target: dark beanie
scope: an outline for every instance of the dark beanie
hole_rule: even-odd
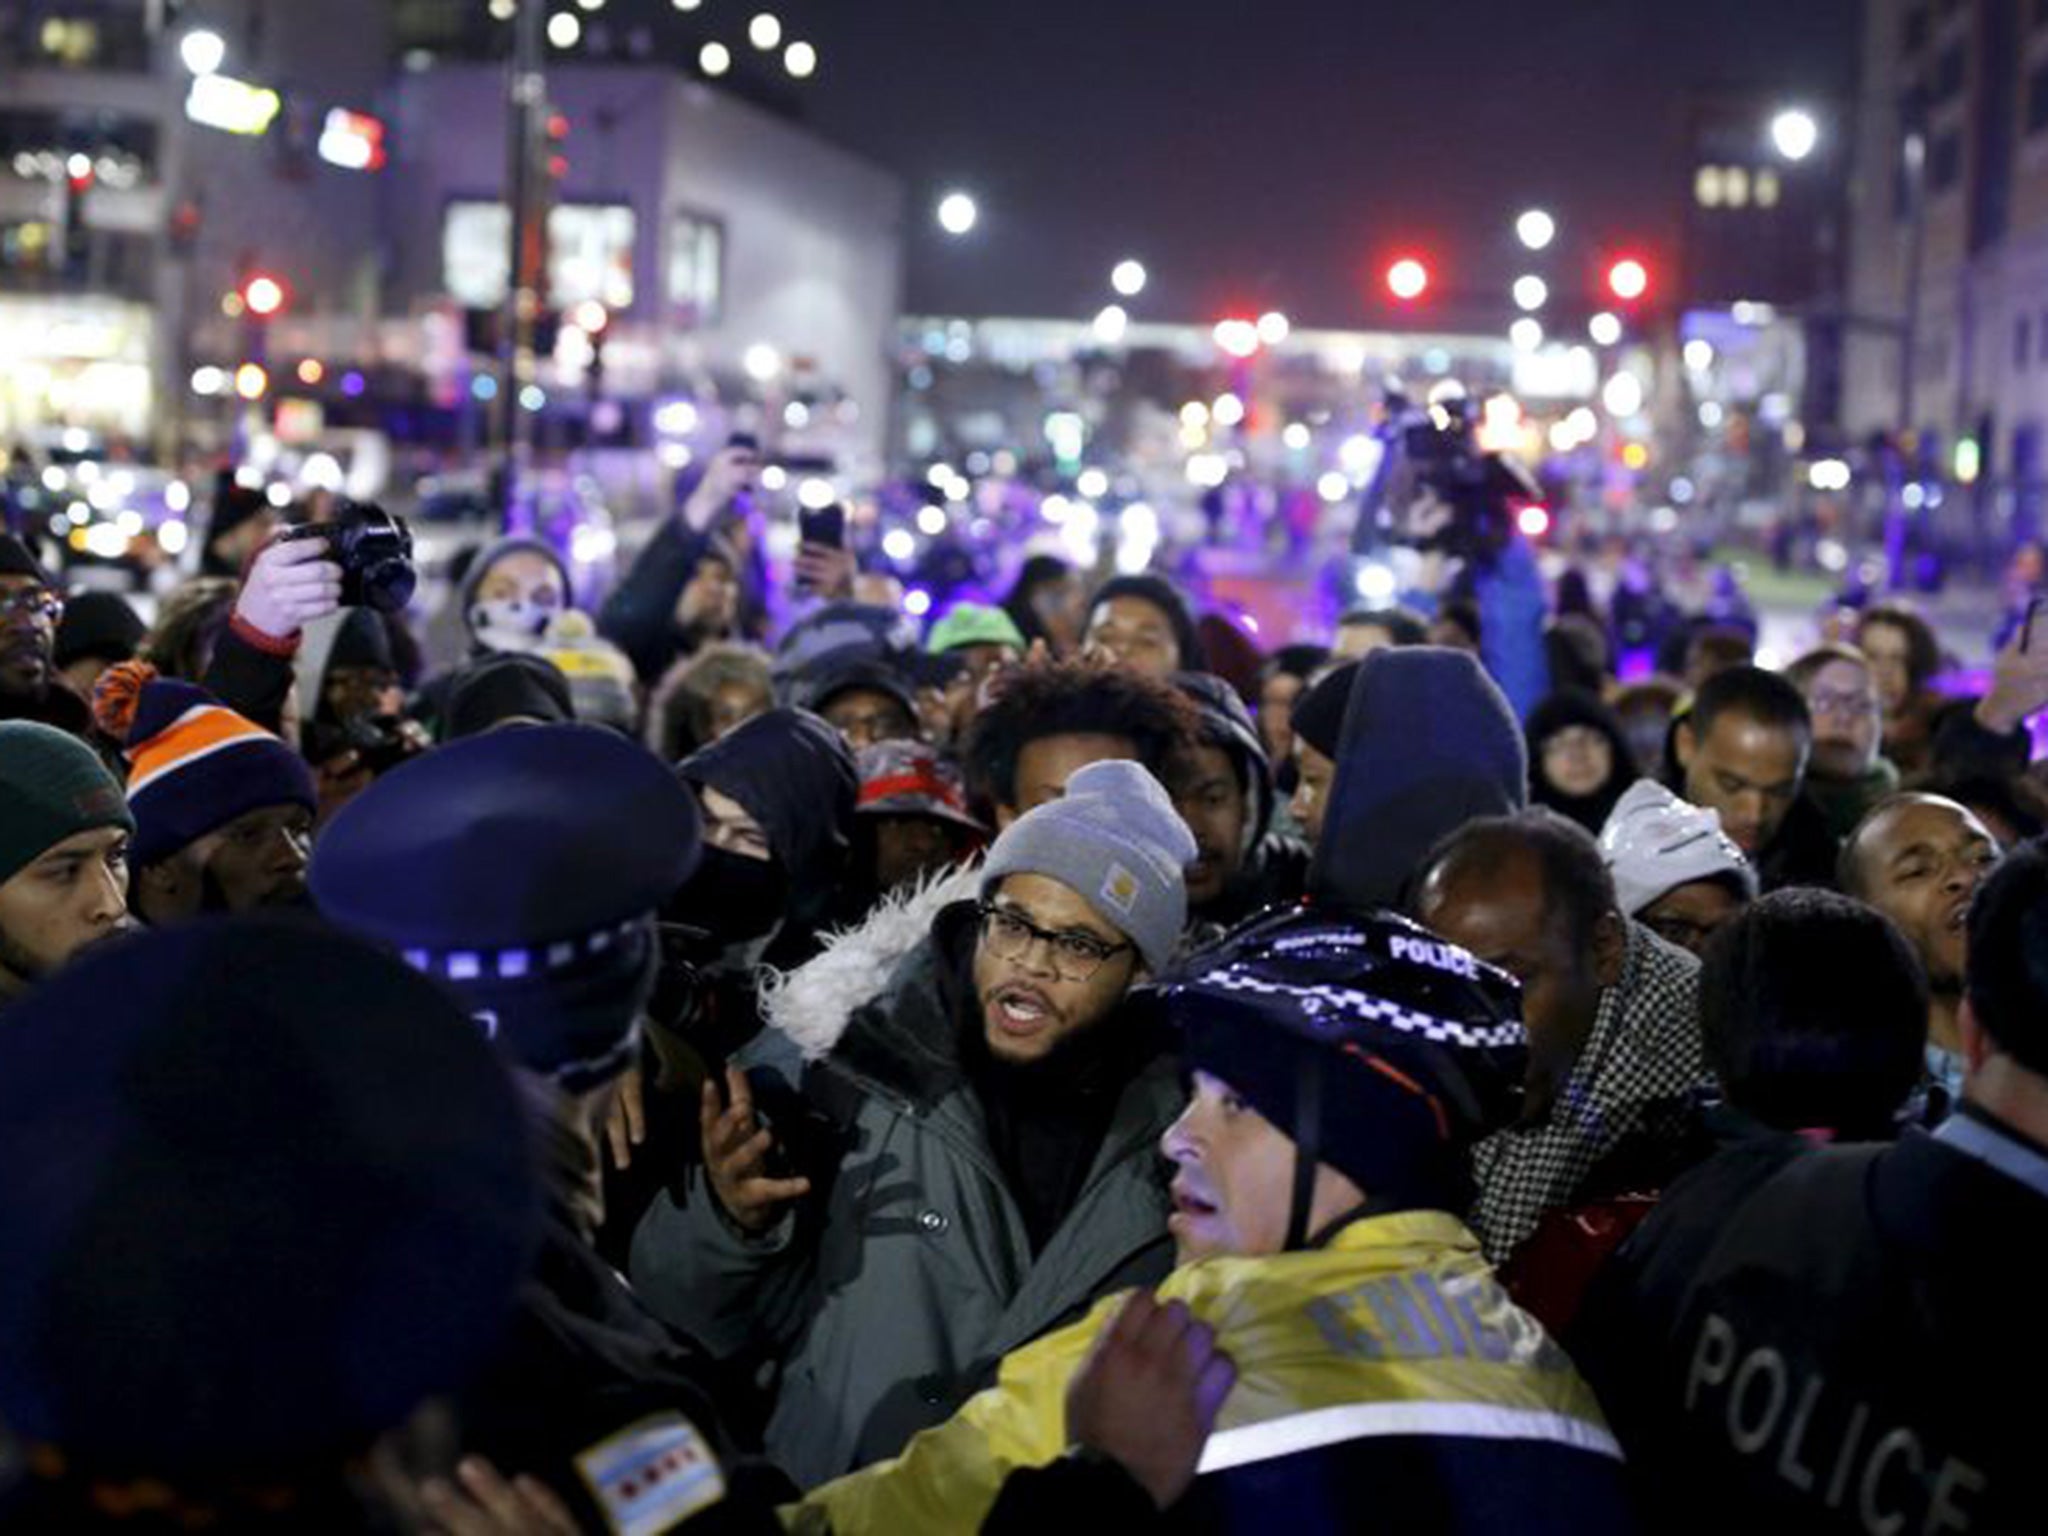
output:
[[[384,615],[367,607],[345,610],[327,659],[327,668],[372,668],[390,672],[397,671]]]
[[[1207,657],[1188,604],[1182,593],[1166,578],[1150,573],[1116,576],[1100,586],[1090,598],[1086,611],[1090,622],[1103,604],[1118,597],[1128,597],[1148,602],[1166,615],[1174,631],[1180,655],[1179,670],[1198,672],[1208,670]]]
[[[273,509],[263,492],[235,483],[230,475],[224,473],[219,482],[206,535],[206,544],[210,546],[247,522]]]
[[[0,1179],[0,1415],[21,1440],[55,1447],[78,1477],[264,1483],[340,1466],[427,1399],[460,1390],[499,1344],[531,1262],[541,1203],[528,1119],[511,1084],[479,1033],[438,988],[359,939],[274,916],[197,921],[93,950],[8,1009],[6,1071],[0,1074],[0,1160],[32,1175]]]
[[[107,826],[135,827],[120,785],[91,749],[72,734],[35,721],[0,722],[0,886],[54,846],[79,833]]]
[[[0,576],[30,576],[45,586],[55,586],[50,577],[21,538],[13,533],[0,531]]]
[[[550,724],[567,723],[575,719],[568,681],[554,664],[538,657],[521,653],[493,653],[461,668],[454,676],[443,715],[443,738],[450,741],[482,734],[508,719],[521,718]]]
[[[128,660],[135,656],[148,629],[132,607],[120,594],[93,590],[69,598],[55,636],[54,663],[60,669],[82,659],[92,658],[114,663]]]
[[[1472,654],[1434,646],[1377,650],[1359,662],[1335,757],[1336,771],[1308,885],[1315,898],[1361,908],[1396,907],[1411,876],[1434,844],[1473,819],[1516,812],[1527,804],[1527,755],[1521,726],[1503,692]]]
[[[1334,759],[1337,755],[1344,721],[1359,663],[1348,662],[1332,670],[1298,697],[1292,708],[1291,723],[1294,734],[1324,756]]]

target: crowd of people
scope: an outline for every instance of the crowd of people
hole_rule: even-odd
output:
[[[1677,632],[1656,675],[1620,677],[1621,633],[1574,572],[1519,667],[1553,686],[1522,711],[1494,675],[1477,605],[1374,609],[1267,656],[1163,574],[1088,575],[1036,555],[1004,603],[956,602],[917,625],[837,546],[802,547],[793,605],[767,587],[747,447],[717,453],[600,604],[544,539],[507,538],[476,551],[431,620],[349,604],[335,544],[224,502],[198,576],[143,621],[116,596],[66,592],[25,538],[0,534],[0,1135],[0,1524],[21,1529],[560,1532],[1173,1530],[2018,1532],[2040,1517],[2020,1393],[2040,1345],[1975,1349],[2048,1244],[2048,803],[2026,722],[2048,706],[2048,635],[2010,634],[1979,697],[1948,693],[1937,635],[1910,606],[1870,605],[1780,670],[1717,615]]]

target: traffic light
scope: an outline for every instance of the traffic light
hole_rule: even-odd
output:
[[[1430,272],[1425,263],[1415,256],[1403,256],[1392,262],[1387,269],[1385,276],[1386,288],[1395,299],[1404,302],[1412,302],[1422,297],[1430,285]]]
[[[546,165],[548,177],[556,181],[562,181],[568,174],[569,162],[566,153],[566,143],[570,129],[570,122],[566,115],[558,111],[548,113],[544,127],[546,142]]]
[[[1606,281],[1609,292],[1616,299],[1626,304],[1641,300],[1648,291],[1650,279],[1647,265],[1636,256],[1626,255],[1613,260],[1608,268]]]
[[[238,290],[245,313],[260,321],[271,319],[283,311],[289,302],[289,292],[282,280],[267,272],[257,271],[246,276],[240,284]]]

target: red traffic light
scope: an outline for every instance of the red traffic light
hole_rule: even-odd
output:
[[[1393,297],[1404,302],[1416,300],[1424,294],[1430,284],[1430,274],[1426,265],[1416,257],[1404,256],[1391,263],[1385,274],[1386,286]]]
[[[1610,265],[1607,275],[1608,288],[1615,298],[1624,301],[1634,301],[1643,297],[1649,286],[1649,271],[1642,261],[1632,256],[1617,259]]]
[[[280,280],[268,274],[258,273],[245,279],[240,286],[241,297],[247,312],[259,319],[268,319],[282,311],[288,300],[287,290]]]

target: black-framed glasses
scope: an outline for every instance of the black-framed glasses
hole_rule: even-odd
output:
[[[1040,927],[1013,910],[985,902],[978,906],[984,943],[995,957],[1011,960],[1024,959],[1034,942],[1043,941],[1052,959],[1053,969],[1061,979],[1077,983],[1091,980],[1105,962],[1133,946],[1127,942],[1113,944],[1091,934],[1071,930],[1057,931]]]

